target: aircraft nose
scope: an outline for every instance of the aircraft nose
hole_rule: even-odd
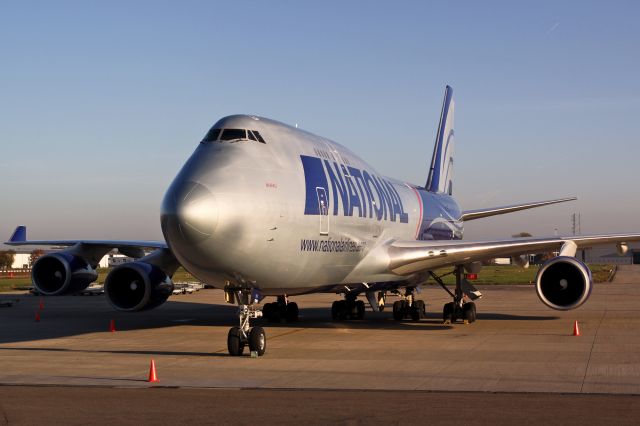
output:
[[[190,244],[200,243],[212,236],[218,222],[218,211],[215,196],[206,187],[199,183],[191,181],[185,181],[173,186],[165,197],[162,210],[163,221],[163,229],[166,237],[167,231],[174,237],[176,233]]]

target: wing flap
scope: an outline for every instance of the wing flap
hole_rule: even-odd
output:
[[[498,257],[509,257],[527,254],[533,254],[559,250],[566,241],[573,241],[579,249],[597,245],[640,241],[640,234],[616,234],[614,235],[602,235],[559,237],[532,239],[514,239],[494,241],[476,242],[445,241],[441,242],[431,241],[394,241],[388,246],[389,264],[388,269],[398,275],[407,275],[453,265],[489,260]]]

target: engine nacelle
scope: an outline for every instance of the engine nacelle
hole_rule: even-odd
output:
[[[164,303],[172,293],[174,287],[172,282],[166,273],[156,266],[143,262],[137,261],[117,266],[109,273],[105,281],[104,288],[106,298],[115,309],[123,311],[141,311],[155,308]]]
[[[56,252],[40,257],[33,266],[32,271],[32,278],[33,284],[37,291],[45,295],[64,295],[76,293],[85,289],[99,277],[95,269],[91,267],[85,259],[65,252]]]
[[[592,279],[591,272],[585,264],[573,257],[563,256],[558,256],[546,262],[539,270],[536,277],[536,289],[538,296],[542,302],[553,309],[562,310],[568,310],[576,308],[580,306],[587,300],[590,295],[592,287]]]

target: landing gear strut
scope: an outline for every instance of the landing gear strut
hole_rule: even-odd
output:
[[[225,297],[228,303],[232,303],[237,302],[239,306],[238,312],[240,326],[233,327],[229,330],[227,343],[228,351],[231,356],[242,356],[245,346],[249,346],[249,351],[260,356],[264,355],[266,348],[266,335],[264,330],[261,326],[250,327],[250,319],[258,318],[262,316],[262,311],[255,306],[259,300],[259,295],[254,291],[250,289],[225,289]]]
[[[332,305],[331,312],[333,320],[360,319],[360,320],[364,318],[365,309],[365,305],[363,301],[357,299],[357,295],[353,294],[347,293],[344,300],[334,301]]]
[[[263,309],[263,313],[266,320],[270,322],[294,322],[298,320],[299,314],[299,309],[297,303],[288,301],[287,295],[277,296],[277,301],[275,302],[264,304]]]
[[[453,293],[447,288],[441,278],[432,272],[429,272],[436,282],[446,290],[450,294],[454,301],[445,304],[443,308],[443,323],[448,325],[457,321],[458,320],[462,320],[466,324],[475,322],[477,318],[475,302],[471,301],[468,301],[462,288],[464,273],[464,266],[456,264],[454,272],[456,277],[456,283],[455,292]]]
[[[394,320],[399,321],[409,318],[414,321],[418,321],[421,319],[426,317],[426,306],[423,300],[415,300],[414,289],[412,288],[407,288],[403,297],[402,295],[402,300],[395,301],[393,305],[393,316]]]

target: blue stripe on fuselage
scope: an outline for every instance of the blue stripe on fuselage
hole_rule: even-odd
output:
[[[400,195],[392,183],[384,179],[353,167],[349,167],[315,157],[300,155],[305,177],[305,215],[320,215],[320,210],[317,192],[317,188],[324,188],[327,193],[331,193],[330,199],[333,204],[333,215],[337,216],[340,210],[342,215],[374,218],[379,221],[384,220],[398,221],[402,223],[408,223],[409,219],[408,213],[405,212]]]
[[[328,189],[327,179],[321,162],[319,158],[312,157],[301,155],[301,156],[305,177],[306,190],[305,215],[319,215],[320,213],[319,202],[317,192],[317,188],[324,188],[327,193]]]

